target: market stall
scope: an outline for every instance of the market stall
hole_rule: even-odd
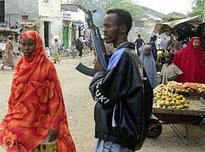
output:
[[[162,124],[170,124],[170,125],[173,129],[186,144],[188,144],[189,136],[189,131],[188,124],[196,124],[201,122],[205,116],[205,84],[195,83],[178,83],[173,81],[171,82],[170,82],[166,85],[162,84],[156,87],[154,91],[154,101],[152,114],[153,114],[155,118],[152,118],[151,121],[149,129],[148,137],[155,138],[156,138],[161,135],[162,129]],[[185,135],[182,135],[181,133],[174,124],[184,124],[185,128]],[[183,139],[186,138],[186,140]]]
[[[158,33],[159,35],[163,33],[166,33],[168,35],[173,34],[178,36],[179,35],[178,31],[185,32],[186,30],[186,33],[188,28],[189,29],[189,33],[188,33],[186,34],[190,34],[190,32],[193,30],[191,29],[198,27],[202,22],[203,24],[202,16],[195,16],[193,17],[189,17],[181,19],[174,20],[169,22],[163,22],[156,24],[154,29],[153,32],[154,33]]]

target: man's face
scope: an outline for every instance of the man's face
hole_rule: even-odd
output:
[[[165,62],[167,63],[171,63],[172,59],[171,55],[166,55],[165,58]]]
[[[104,34],[104,39],[106,43],[114,43],[114,45],[117,41],[119,33],[119,27],[116,22],[117,15],[113,13],[111,14],[106,14],[106,16],[104,18],[104,24],[103,22],[104,28],[103,30]]]

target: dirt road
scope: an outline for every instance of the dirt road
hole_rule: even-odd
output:
[[[81,61],[87,65],[92,66],[92,56],[93,55],[89,54],[81,59],[76,59],[70,58],[62,59],[61,64],[55,64],[61,83],[63,91],[67,113],[68,114],[70,130],[75,142],[77,148],[77,152],[93,152],[95,147],[94,130],[93,111],[94,103],[89,92],[88,88],[91,78],[84,75],[75,70],[76,65]],[[199,125],[188,125],[189,133],[189,146],[186,145],[171,128],[169,125],[163,125],[163,130],[161,135],[156,139],[146,139],[142,149],[138,152],[198,152],[205,152],[205,124]],[[7,110],[7,100],[9,95],[13,72],[15,72],[11,70],[4,70],[0,72],[0,120],[2,120]],[[182,132],[184,129],[184,125],[176,125]],[[4,152],[4,150],[0,147],[0,152]]]

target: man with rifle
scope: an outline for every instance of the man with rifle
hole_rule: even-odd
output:
[[[100,55],[94,66],[96,72],[90,84],[89,88],[93,98],[96,101],[94,113],[95,121],[95,137],[98,139],[96,148],[96,152],[103,152],[107,151],[112,152],[133,152],[141,148],[148,132],[149,121],[152,109],[153,91],[146,75],[139,61],[139,59],[135,52],[135,44],[129,42],[127,37],[132,25],[132,17],[128,11],[121,9],[112,9],[107,11],[107,13],[104,18],[104,39],[106,43],[112,43],[115,49],[111,57],[109,58],[108,63],[104,64],[101,61],[102,59]]]

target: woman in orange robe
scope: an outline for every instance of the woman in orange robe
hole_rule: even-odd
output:
[[[46,57],[42,42],[42,40],[37,32],[33,31],[27,31],[22,33],[20,37],[20,46],[24,54],[17,64],[15,73],[13,79],[11,91],[8,104],[8,112],[4,118],[0,125],[0,144],[9,152],[31,152],[37,147],[45,141],[54,142],[56,141],[57,147],[57,152],[76,152],[75,146],[73,140],[69,131],[66,113],[60,82],[58,78],[57,73],[53,64],[50,60]]]
[[[12,70],[15,66],[14,65],[14,60],[13,45],[13,38],[10,34],[10,36],[8,36],[8,40],[7,40],[5,49],[4,56],[3,55],[5,62],[1,68],[4,69],[5,64],[6,65],[10,67],[12,67]]]

